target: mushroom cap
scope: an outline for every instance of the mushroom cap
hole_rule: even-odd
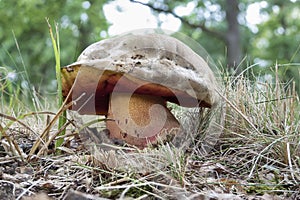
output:
[[[219,101],[215,90],[216,84],[214,74],[203,58],[182,42],[177,39],[167,35],[154,33],[149,34],[133,33],[102,40],[91,45],[83,51],[76,62],[67,66],[62,69],[62,76],[63,96],[66,97],[72,88],[72,94],[68,101],[75,100],[84,93],[85,95],[72,106],[72,109],[78,111],[82,114],[107,114],[108,106],[109,97],[112,92],[122,92],[161,96],[166,100],[181,105],[179,106],[195,107],[199,105],[205,107],[211,107]]]

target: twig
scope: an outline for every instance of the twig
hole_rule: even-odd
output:
[[[62,131],[63,130],[70,124],[72,123],[70,121],[68,122],[61,127],[56,133],[51,136],[37,154],[37,158],[38,157],[44,152],[42,151],[45,151],[53,140],[55,140],[56,136],[60,134]]]
[[[96,187],[95,190],[101,190],[118,189],[125,189],[129,187],[139,187],[143,186],[152,185],[163,187],[166,187],[179,190],[183,190],[185,189],[173,186],[168,185],[155,182],[151,181],[150,182],[140,183],[127,185],[111,186],[106,187],[102,186]]]
[[[292,163],[290,152],[290,143],[288,142],[287,141],[286,145],[288,157],[288,163],[291,175],[292,178],[295,183],[298,184],[298,181],[296,181],[294,174]]]
[[[18,119],[14,117],[1,113],[0,112],[0,117],[1,117],[5,118],[14,122],[18,122],[19,124],[23,126],[30,131],[35,134],[35,132],[28,126],[22,122]],[[3,128],[3,130],[7,130],[8,128]],[[19,118],[24,118],[22,117],[27,115],[25,115],[24,115]],[[8,126],[6,127],[9,127],[11,124]]]
[[[27,192],[34,193],[29,190],[31,189],[35,186],[39,184],[40,180],[39,180],[37,181],[36,181],[22,192],[16,199],[16,200],[20,200]]]

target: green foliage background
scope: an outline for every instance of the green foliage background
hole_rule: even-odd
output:
[[[51,0],[0,0],[0,66],[5,67],[10,71],[14,71],[19,73],[19,79],[24,80],[33,85],[39,92],[46,91],[55,91],[55,85],[52,83],[55,78],[55,60],[47,23],[45,19],[48,18],[50,23],[54,24],[54,21],[59,24],[61,52],[61,61],[63,66],[75,61],[81,51],[91,43],[101,39],[100,34],[101,31],[106,31],[108,26],[102,10],[102,5],[106,2],[102,0],[86,1],[81,1],[63,0],[59,1]],[[25,72],[26,70],[29,76],[27,77]],[[87,20],[83,20],[87,17]]]

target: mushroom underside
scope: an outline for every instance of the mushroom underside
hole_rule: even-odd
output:
[[[195,107],[199,106],[206,107],[212,107],[208,102],[199,100],[194,97],[192,97],[184,91],[179,90],[177,89],[169,88],[158,83],[153,83],[146,81],[130,77],[129,75],[115,72],[107,71],[102,72],[100,77],[96,72],[88,72],[82,73],[78,73],[77,78],[73,80],[74,82],[68,85],[74,85],[70,96],[68,101],[76,100],[76,104],[72,106],[71,110],[75,110],[82,114],[89,114],[106,115],[108,111],[109,100],[111,93],[122,93],[146,95],[161,97],[166,101],[175,103],[181,106],[188,107]],[[63,95],[66,97],[70,90],[64,89]]]

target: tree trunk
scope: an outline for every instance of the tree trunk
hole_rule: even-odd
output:
[[[230,72],[240,73],[239,72],[241,71],[236,67],[240,64],[241,60],[241,56],[242,52],[240,42],[240,35],[238,19],[239,10],[238,5],[238,0],[226,0],[226,4],[225,8],[226,12],[226,19],[228,24],[228,28],[226,34],[227,54],[227,66]]]

